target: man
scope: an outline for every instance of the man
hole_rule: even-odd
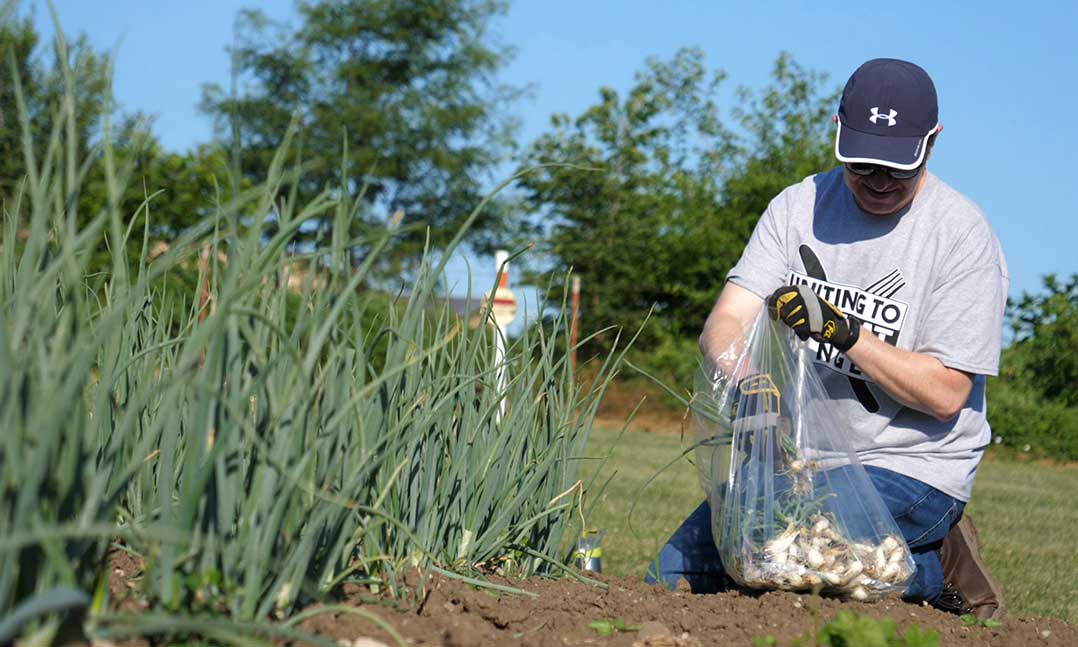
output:
[[[702,352],[718,367],[764,305],[800,337],[817,342],[816,367],[839,419],[848,423],[858,456],[913,551],[916,570],[905,596],[959,613],[974,612],[982,618],[1002,616],[1005,608],[1001,589],[980,560],[973,528],[961,515],[971,493],[976,467],[991,437],[985,414],[985,376],[997,374],[1008,276],[999,242],[977,206],[929,172],[926,167],[940,130],[935,86],[925,71],[910,62],[875,58],[856,70],[845,86],[837,116],[835,155],[843,165],[787,188],[774,199],[760,219],[738,264],[733,268],[700,337]],[[672,585],[684,577],[695,591],[715,590],[721,568],[710,530],[710,510],[706,502],[672,535],[647,579]]]

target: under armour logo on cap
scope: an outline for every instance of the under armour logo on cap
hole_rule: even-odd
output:
[[[868,119],[874,124],[876,124],[878,119],[882,118],[887,120],[888,127],[895,126],[897,122],[895,118],[898,114],[896,110],[890,109],[888,114],[884,115],[880,115],[878,106],[870,108],[871,115]]]
[[[915,64],[897,59],[881,58],[867,61],[857,69],[846,83],[839,106],[835,150],[838,161],[852,163],[872,163],[907,170],[915,168],[923,162],[928,139],[938,128],[938,107],[935,86],[926,72]]]

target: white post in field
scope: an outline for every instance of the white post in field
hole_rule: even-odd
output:
[[[515,317],[517,309],[515,296],[508,287],[508,280],[509,268],[508,263],[509,253],[503,250],[498,250],[495,255],[495,272],[501,272],[498,286],[492,294],[488,293],[487,298],[491,300],[491,312],[495,325],[495,367],[496,385],[498,396],[502,398],[495,420],[499,423],[505,412],[506,403],[504,396],[508,382],[508,377],[506,368],[507,328]]]
[[[574,273],[571,279],[571,312],[570,335],[570,357],[571,365],[575,370],[577,357],[577,349],[579,334],[579,303],[581,283],[581,279],[579,275]]]

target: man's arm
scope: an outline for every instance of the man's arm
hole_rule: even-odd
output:
[[[727,282],[706,321],[699,342],[702,353],[715,367],[729,374],[733,369],[740,352],[745,332],[763,306],[763,300],[752,292],[733,283]]]
[[[946,366],[936,357],[897,348],[881,340],[870,332],[869,328],[863,328],[858,340],[846,353],[847,357],[894,399],[909,407],[933,416],[942,421],[952,418],[959,413],[967,401],[973,385],[973,375]]]
[[[862,328],[859,321],[849,318],[839,309],[805,286],[781,286],[768,299],[769,314],[774,319],[781,319],[802,339],[812,338],[821,343],[832,343],[894,399],[909,407],[943,420],[951,419],[964,407],[972,388],[973,378],[971,374],[945,366],[940,360],[931,355],[904,350],[890,345],[875,337],[868,328]]]

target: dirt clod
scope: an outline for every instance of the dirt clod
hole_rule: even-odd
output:
[[[682,632],[679,636],[675,636],[673,632],[663,623],[654,621],[649,621],[642,624],[636,637],[631,647],[701,647],[700,642],[686,632]]]
[[[659,622],[653,621],[649,621],[643,623],[640,627],[637,638],[633,643],[633,647],[676,647],[675,639],[672,633],[666,626]]]

